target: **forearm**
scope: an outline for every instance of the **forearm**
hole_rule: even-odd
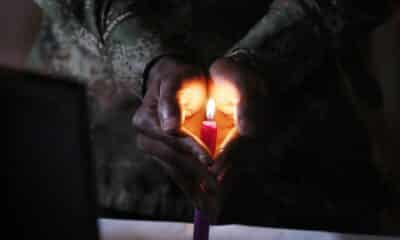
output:
[[[43,56],[52,57],[46,67],[52,72],[74,76],[89,83],[89,89],[102,81],[106,81],[112,85],[112,90],[123,96],[130,95],[142,96],[142,75],[146,66],[151,60],[160,55],[174,52],[174,46],[167,46],[164,40],[168,37],[160,24],[162,22],[157,15],[151,14],[151,9],[145,4],[139,5],[144,1],[130,0],[116,0],[108,1],[88,0],[80,1],[46,0],[35,0],[45,12],[48,23],[48,32],[45,36],[52,36],[51,41],[58,43],[50,45],[57,47],[50,51],[42,53]],[[50,48],[41,48],[43,52]],[[62,59],[57,59],[60,54]],[[173,25],[174,29],[179,26]],[[44,41],[49,41],[48,37]],[[181,43],[182,51],[184,48]]]
[[[231,50],[237,48],[248,48],[257,49],[269,38],[280,32],[284,29],[294,24],[305,16],[305,13],[302,7],[297,0],[293,1],[285,1],[279,0],[275,0],[271,5],[269,10],[265,16],[253,27],[250,30],[245,37],[241,39]]]
[[[275,0],[271,5],[269,10],[263,18],[230,50],[227,55],[235,55],[235,49],[244,49],[253,61],[254,67],[269,75],[277,69],[282,70],[280,75],[282,80],[276,81],[277,88],[283,91],[292,85],[301,83],[306,75],[312,72],[320,65],[323,59],[330,52],[338,54],[343,42],[356,38],[361,38],[382,20],[384,15],[385,3],[377,4],[377,10],[363,6],[360,11],[357,7],[363,4],[356,1],[342,1],[306,0]]]
[[[383,22],[389,13],[389,3],[385,1],[373,4],[358,0],[343,1],[343,0],[330,1],[326,0],[274,0],[266,14],[234,47],[241,47],[258,48],[268,39],[303,20],[311,17],[315,24],[327,31],[339,33],[344,30],[345,27],[351,30],[357,30],[356,27],[360,28],[359,30],[368,32],[368,30]]]
[[[265,15],[227,54],[227,56],[234,56],[238,55],[247,58],[244,62],[248,61],[250,66],[266,78],[271,92],[278,95],[282,92],[286,91],[294,85],[299,84],[311,70],[317,66],[323,56],[327,41],[323,41],[321,33],[322,33],[320,22],[317,17],[318,9],[317,5],[309,4],[309,1],[299,0],[275,0],[270,6],[269,10]]]
[[[108,12],[102,12],[100,16],[105,16],[100,21],[100,32],[109,58],[117,78],[121,81],[128,83],[134,80],[142,97],[146,87],[145,79],[148,72],[163,56],[183,56],[184,60],[191,58],[191,50],[185,45],[182,36],[177,36],[177,34],[188,32],[188,24],[183,24],[179,22],[170,22],[170,19],[164,19],[163,15],[159,14],[154,15],[153,11],[167,11],[163,9],[154,9],[142,1],[133,0],[129,1],[123,0],[113,0]],[[180,21],[185,21],[185,19],[180,19]],[[181,6],[175,6],[176,9]]]

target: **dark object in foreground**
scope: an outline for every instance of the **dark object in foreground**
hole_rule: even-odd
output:
[[[4,140],[9,144],[6,154],[2,156],[3,163],[2,174],[6,183],[6,203],[2,207],[2,218],[6,220],[6,225],[2,229],[9,233],[12,239],[87,239],[97,239],[95,205],[90,162],[86,101],[86,91],[83,86],[66,80],[35,74],[4,69],[0,69],[0,77],[2,81],[1,96],[1,103],[8,105],[1,109],[6,111],[3,116],[6,120],[2,133],[6,132]]]

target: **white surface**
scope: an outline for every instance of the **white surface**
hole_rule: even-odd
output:
[[[166,222],[160,222],[121,220],[103,219],[98,220],[100,231],[101,240],[145,240],[149,239],[154,240],[192,240],[193,228],[193,224]],[[238,225],[211,226],[210,235],[210,240],[257,240],[261,239],[274,240],[287,240],[291,239],[302,240],[375,240],[385,240],[400,239],[400,238],[371,236],[365,235],[354,235],[323,232],[279,229],[269,228],[251,227]]]

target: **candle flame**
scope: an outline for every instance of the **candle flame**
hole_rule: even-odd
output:
[[[214,118],[215,112],[215,108],[216,108],[214,99],[210,98],[207,103],[206,108],[206,119],[209,120],[213,120]]]

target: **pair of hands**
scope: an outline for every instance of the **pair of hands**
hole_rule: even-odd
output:
[[[194,203],[195,207],[208,212],[211,219],[216,217],[218,206],[218,197],[224,185],[223,177],[232,165],[228,156],[231,148],[236,147],[242,138],[256,136],[257,132],[263,132],[264,122],[262,100],[267,94],[264,80],[258,74],[247,67],[228,58],[217,59],[211,66],[208,75],[202,71],[200,67],[192,64],[188,64],[172,57],[162,57],[151,69],[148,76],[147,90],[142,103],[133,118],[133,124],[138,131],[137,144],[141,150],[155,157],[165,169],[168,174],[183,191]],[[204,119],[205,105],[208,97],[212,97],[216,103],[216,113],[215,118],[218,128],[217,147],[215,155],[211,156],[208,150],[199,139],[201,123]]]

